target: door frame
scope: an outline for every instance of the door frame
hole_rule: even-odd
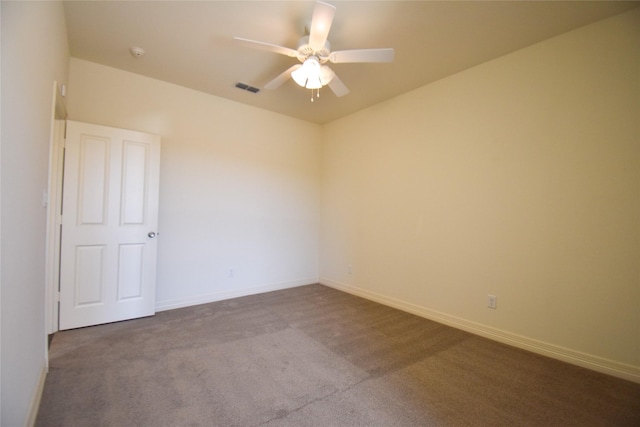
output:
[[[50,134],[49,172],[48,188],[43,195],[43,202],[47,210],[45,269],[45,334],[53,334],[59,330],[59,268],[61,235],[60,231],[61,225],[61,215],[65,133],[67,114],[65,102],[65,86],[53,81],[52,112]]]

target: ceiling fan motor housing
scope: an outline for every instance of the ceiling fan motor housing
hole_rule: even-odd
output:
[[[309,36],[304,36],[298,41],[297,50],[298,53],[297,58],[302,62],[312,56],[316,56],[322,64],[326,63],[329,59],[329,55],[331,52],[330,48],[330,44],[328,40],[325,43],[322,49],[318,51],[314,51],[309,44]]]

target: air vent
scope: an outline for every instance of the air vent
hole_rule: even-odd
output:
[[[244,83],[239,82],[235,84],[235,87],[240,89],[248,91],[252,93],[257,93],[261,90],[260,89],[249,85]]]

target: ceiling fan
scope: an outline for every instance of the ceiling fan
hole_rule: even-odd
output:
[[[330,31],[336,8],[332,5],[318,1],[315,6],[308,34],[300,39],[296,49],[238,37],[234,37],[235,40],[249,47],[268,51],[296,58],[301,62],[292,66],[265,85],[265,89],[276,89],[291,78],[299,85],[308,89],[317,90],[326,85],[339,97],[349,94],[349,90],[330,67],[325,63],[376,63],[393,61],[395,52],[393,48],[344,50],[332,52],[327,38]],[[320,96],[318,91],[316,96]]]

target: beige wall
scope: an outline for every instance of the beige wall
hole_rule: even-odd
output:
[[[1,1],[2,56],[1,87],[2,92],[1,125],[1,272],[1,406],[0,426],[24,426],[33,420],[46,370],[45,298],[45,263],[46,211],[43,207],[43,193],[48,187],[48,169],[54,81],[66,83],[69,52],[62,4],[58,2],[11,2]]]
[[[141,76],[73,58],[70,63],[68,102],[69,119],[160,134],[162,142],[157,308],[166,309],[251,293],[318,282],[319,174],[320,126]]]
[[[325,126],[322,172],[321,282],[373,298],[498,339],[598,368],[640,381],[640,14],[638,10],[557,37],[450,77]],[[487,294],[498,295],[498,310],[487,309]]]

